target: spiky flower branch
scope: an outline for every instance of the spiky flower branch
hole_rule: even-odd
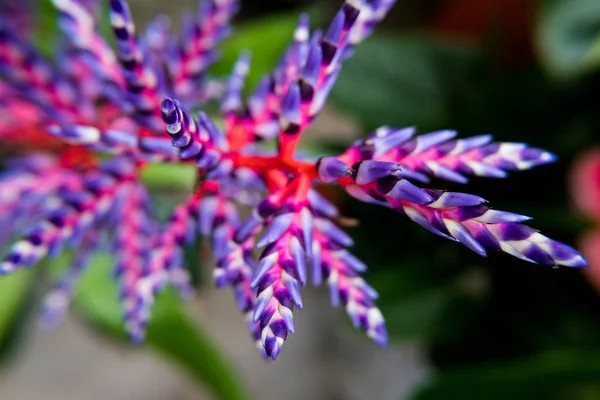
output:
[[[202,3],[197,21],[185,21],[180,42],[170,37],[166,18],[156,18],[142,36],[137,34],[125,0],[111,0],[110,18],[117,43],[116,54],[97,33],[88,2],[52,0],[60,13],[66,40],[55,65],[47,62],[31,45],[9,30],[0,30],[0,64],[10,95],[2,106],[6,112],[17,111],[23,102],[37,111],[24,129],[47,131],[61,142],[57,157],[28,156],[15,162],[0,183],[1,227],[12,236],[20,227],[31,226],[23,238],[12,246],[0,267],[0,272],[9,273],[30,266],[46,256],[59,253],[65,245],[77,246],[78,252],[70,269],[47,298],[44,320],[54,324],[65,311],[75,281],[93,252],[109,245],[115,252],[115,274],[120,281],[126,328],[134,340],[142,340],[154,298],[169,283],[187,296],[191,291],[188,274],[182,264],[182,247],[198,234],[211,239],[217,264],[213,274],[218,287],[230,286],[262,355],[276,359],[287,336],[294,333],[293,309],[302,307],[301,289],[310,277],[315,286],[327,281],[333,305],[343,305],[353,323],[381,345],[388,341],[383,317],[374,302],[378,294],[360,277],[366,266],[348,251],[354,242],[337,224],[338,210],[316,191],[315,183],[336,183],[357,199],[398,210],[433,233],[461,243],[482,256],[489,250],[500,250],[533,263],[579,267],[587,263],[573,248],[552,240],[523,224],[527,217],[488,208],[484,199],[473,195],[420,188],[414,182],[427,183],[431,177],[464,183],[469,175],[497,177],[553,161],[552,154],[517,143],[492,143],[489,135],[457,140],[453,131],[441,131],[415,137],[414,129],[380,128],[338,156],[310,160],[299,158],[295,151],[303,131],[321,111],[346,59],[392,7],[394,0],[346,0],[325,32],[310,30],[308,17],[301,15],[292,43],[273,72],[265,77],[246,100],[241,94],[250,65],[249,54],[241,55],[225,85],[210,79],[205,70],[216,58],[215,46],[224,36],[238,3],[232,0],[208,0]],[[185,203],[177,206],[166,225],[154,220],[148,193],[139,180],[139,172],[151,162],[185,163],[197,166],[198,188]],[[189,113],[216,95],[225,127],[220,130],[205,112]],[[238,211],[240,204],[254,207],[248,219],[241,220]],[[0,133],[8,144],[13,143],[8,125]],[[262,142],[276,142],[276,151],[265,151]]]

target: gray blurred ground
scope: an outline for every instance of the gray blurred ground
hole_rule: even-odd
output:
[[[231,292],[209,289],[188,307],[233,362],[250,391],[252,399],[353,400],[369,399],[388,400],[405,399],[413,385],[425,376],[427,368],[418,347],[393,345],[386,349],[380,349],[358,332],[354,332],[345,322],[343,311],[329,308],[327,292],[309,288],[304,296],[306,308],[295,313],[297,330],[294,337],[289,338],[277,362],[264,362],[257,353],[248,335],[243,319],[234,305]],[[23,400],[77,400],[81,399],[100,400],[185,400],[210,398],[183,372],[148,350],[120,347],[109,343],[71,318],[55,332],[36,332],[26,339],[21,354],[0,374],[0,399]]]

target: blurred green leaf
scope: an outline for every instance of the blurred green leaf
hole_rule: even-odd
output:
[[[412,340],[425,341],[431,339],[438,330],[438,324],[452,296],[450,292],[441,288],[437,288],[417,294],[390,304],[385,304],[381,306],[383,312],[386,317],[386,325],[391,336],[403,340]]]
[[[32,270],[23,270],[8,276],[0,278],[0,304],[3,304],[0,308],[0,342],[6,338],[6,331],[10,326],[15,315],[18,311],[31,285],[34,274]]]
[[[369,130],[385,124],[399,127],[417,125],[424,130],[440,127],[448,121],[449,113],[447,102],[451,91],[459,84],[470,67],[476,53],[472,48],[456,43],[450,43],[408,36],[378,36],[371,38],[359,46],[353,58],[346,62],[331,95],[332,102],[344,111],[350,113]]]
[[[33,35],[33,39],[43,54],[50,57],[53,55],[56,44],[56,40],[59,32],[59,28],[57,23],[58,13],[50,1],[42,1],[40,2],[36,2],[36,23]]]
[[[0,277],[0,311],[0,357],[5,355],[13,343],[17,333],[22,325],[22,313],[27,305],[27,300],[32,288],[33,280],[35,275],[33,270],[23,270],[8,276]]]
[[[197,175],[197,169],[194,165],[180,164],[153,163],[148,165],[142,170],[141,179],[143,180],[147,187],[163,189],[168,188],[185,189],[190,190],[195,186]]]
[[[600,67],[600,2],[596,0],[545,0],[541,5],[536,37],[542,62],[545,68],[551,73],[559,78],[567,79],[575,77]]]
[[[168,290],[159,296],[152,310],[152,319],[149,325],[146,344],[189,372],[194,378],[206,385],[217,398],[227,400],[243,399],[247,397],[239,379],[233,371],[233,369],[208,337],[190,318],[182,306],[181,301],[175,293]],[[114,337],[125,339],[122,320],[122,310],[118,300],[116,282],[111,278],[110,265],[110,257],[106,255],[98,255],[82,277],[75,295],[75,308],[93,325]]]
[[[243,51],[249,50],[252,55],[251,68],[247,80],[246,89],[251,89],[258,83],[262,76],[271,70],[283,55],[286,47],[292,43],[294,30],[298,19],[297,14],[283,14],[270,16],[244,25],[235,27],[235,33],[221,47],[223,56],[209,71],[217,76],[229,74],[236,60]]]
[[[190,193],[190,189],[183,190],[179,190],[172,188],[166,188],[161,190],[152,190],[150,194],[153,211],[158,221],[166,222],[172,216],[174,209],[182,204],[189,199]]]
[[[446,372],[442,372],[432,378],[417,390],[412,399],[419,400],[484,399],[488,400],[523,399],[576,399],[581,397],[573,397],[573,391],[579,386],[591,383],[597,383],[600,375],[600,353],[596,350],[585,351],[573,350],[553,350],[552,352],[513,361],[483,364]]]
[[[188,273],[190,274],[190,279],[194,287],[199,288],[204,284],[204,276],[202,267],[203,250],[206,250],[207,242],[202,240],[201,235],[196,235],[194,242],[184,248],[184,258]]]

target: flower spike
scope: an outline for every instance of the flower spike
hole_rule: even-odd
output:
[[[530,218],[511,213],[489,209],[484,199],[475,195],[419,188],[402,177],[402,167],[398,164],[367,160],[356,163],[351,178],[342,178],[342,183],[350,193],[363,200],[371,198],[375,201],[383,202],[408,216],[410,219],[436,234],[460,242],[482,256],[486,256],[486,249],[503,251],[526,261],[546,265],[558,265],[574,267],[588,266],[586,262],[578,252],[568,246],[545,237],[533,229],[520,223]]]
[[[111,12],[110,20],[117,42],[118,56],[123,72],[130,101],[133,106],[135,116],[139,123],[153,130],[160,130],[161,123],[158,117],[158,76],[150,66],[149,56],[140,45],[128,4],[123,0],[110,0]]]
[[[228,36],[230,30],[229,23],[238,10],[239,5],[237,0],[201,0],[197,19],[187,21],[184,31],[184,36],[178,50],[178,55],[174,63],[167,63],[173,85],[174,95],[185,104],[197,102],[206,98],[206,91],[196,93],[198,83],[204,81],[207,68],[219,58],[216,49],[219,43]]]
[[[316,224],[315,247],[312,253],[319,254],[313,257],[314,276],[319,277],[316,282],[320,284],[320,277],[324,276],[330,289],[332,306],[338,306],[342,302],[355,328],[363,329],[376,343],[383,346],[387,344],[387,333],[382,313],[374,304],[377,294],[359,275],[367,267],[343,248],[352,245],[351,239],[326,219],[317,219]]]
[[[256,246],[260,248],[265,247],[259,259],[258,265],[252,278],[251,287],[256,289],[258,293],[253,317],[255,322],[260,322],[261,340],[267,356],[276,359],[288,334],[294,334],[294,327],[292,313],[294,306],[301,309],[303,304],[300,294],[300,285],[306,284],[306,245],[312,242],[312,214],[306,203],[298,202],[298,198],[303,196],[301,182],[294,182],[264,201],[253,213],[249,229],[247,224],[235,235],[238,241],[243,241],[259,228],[267,220],[265,232]]]
[[[412,178],[428,183],[431,176],[458,183],[467,183],[468,179],[465,175],[473,175],[485,177],[504,178],[511,171],[524,170],[556,161],[556,157],[551,153],[535,148],[531,148],[522,143],[493,143],[491,134],[453,140],[457,134],[455,131],[442,131],[425,134],[412,138],[415,132],[414,128],[396,129],[381,127],[364,139],[358,141],[339,158],[350,165],[361,160],[371,159],[379,161],[395,162],[414,173]]]

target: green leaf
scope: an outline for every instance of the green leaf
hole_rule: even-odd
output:
[[[350,113],[369,130],[385,124],[398,127],[417,125],[424,130],[442,126],[448,121],[449,113],[447,106],[448,98],[454,88],[459,85],[474,58],[474,53],[472,49],[459,44],[434,41],[426,38],[419,38],[408,36],[375,36],[359,46],[353,58],[346,62],[331,95],[331,101],[343,111]]]
[[[202,257],[204,246],[208,245],[206,241],[203,241],[201,235],[196,235],[194,242],[184,248],[184,255],[185,265],[188,266],[187,270],[190,275],[190,279],[193,286],[197,288],[201,287],[205,283],[204,278],[203,270],[200,266],[202,265]]]
[[[170,188],[191,190],[195,186],[197,175],[197,169],[195,166],[186,164],[178,164],[154,163],[146,166],[142,171],[141,178],[147,187],[152,188],[165,189],[170,189]]]
[[[33,279],[36,273],[32,270],[22,270],[11,275],[0,278],[0,312],[0,356],[4,356],[16,339],[23,320],[22,313],[26,311],[27,301],[33,285]]]
[[[431,379],[418,389],[412,398],[416,400],[479,399],[493,400],[518,399],[555,399],[559,398],[572,399],[581,397],[572,397],[572,393],[578,389],[583,388],[590,390],[588,384],[597,383],[600,375],[600,353],[596,350],[587,351],[571,350],[553,350],[552,352],[516,360],[478,365],[441,373]],[[600,395],[596,390],[596,396]]]
[[[546,0],[541,6],[536,33],[536,38],[542,63],[548,72],[561,79],[570,79],[600,68],[600,2],[596,0]]]
[[[58,22],[57,24],[58,13],[50,1],[44,1],[40,2],[36,2],[36,21],[35,30],[33,34],[33,40],[43,54],[49,57],[53,55],[56,45],[57,38],[59,33]]]
[[[440,288],[417,294],[391,304],[383,304],[381,307],[382,311],[386,318],[386,323],[390,336],[398,339],[423,341],[431,339],[438,330],[438,323],[442,317],[452,296],[449,291]]]
[[[185,311],[180,300],[176,294],[167,290],[159,296],[152,310],[152,320],[149,324],[146,345],[189,372],[193,378],[206,385],[218,399],[231,400],[243,399],[247,397],[239,379],[226,359],[218,350],[207,335],[191,319]],[[122,320],[122,310],[117,298],[117,286],[110,272],[111,258],[106,255],[98,255],[80,280],[75,296],[75,308],[94,326],[116,338],[125,339]]]
[[[32,270],[25,270],[0,278],[0,304],[3,304],[0,308],[0,342],[6,339],[6,331],[10,326],[12,321],[16,316],[31,286],[34,273]]]
[[[252,59],[251,68],[247,80],[246,89],[251,89],[256,85],[264,74],[269,73],[283,55],[285,48],[293,42],[293,34],[298,18],[296,14],[281,14],[267,17],[251,23],[235,27],[235,34],[221,46],[222,52],[222,58],[211,68],[210,73],[218,76],[227,75],[231,72],[234,63],[242,52],[248,50],[252,53]]]

